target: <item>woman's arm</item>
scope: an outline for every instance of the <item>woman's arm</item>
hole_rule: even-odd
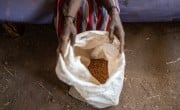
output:
[[[66,16],[70,16],[75,17],[79,8],[80,8],[82,1],[83,0],[65,0],[66,3],[68,7],[67,10],[67,15],[63,15]]]
[[[111,16],[112,13],[117,13],[118,15],[118,12],[119,14],[118,9],[116,5],[118,4],[115,4],[114,0],[101,0],[102,5],[106,8],[110,16]]]
[[[75,17],[77,13],[79,8],[80,8],[82,1],[83,0],[65,0],[65,4],[63,4],[67,6],[63,8],[65,8],[65,12],[63,13],[65,18],[64,19],[64,24],[62,29],[63,29],[59,39],[59,45],[57,51],[58,53],[62,53],[64,55],[67,45],[70,40],[71,44],[74,44],[75,38],[77,31],[77,30],[74,24]]]
[[[125,34],[123,28],[120,18],[119,13],[121,12],[119,12],[117,7],[115,6],[118,4],[115,4],[114,0],[101,0],[101,2],[103,5],[107,10],[110,16],[111,22],[110,20],[109,31],[109,36],[110,40],[113,40],[114,39],[114,35],[117,35],[115,36],[119,39],[120,43],[120,52],[122,52],[124,48],[124,43],[125,45],[124,40]]]

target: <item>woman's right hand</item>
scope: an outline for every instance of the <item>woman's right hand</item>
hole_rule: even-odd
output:
[[[64,56],[68,43],[70,42],[72,46],[74,44],[76,35],[77,34],[77,30],[73,22],[74,19],[70,17],[66,17],[65,21],[64,22],[62,34],[60,35],[58,49],[57,47],[57,51],[58,55],[59,53],[63,54],[61,55]]]

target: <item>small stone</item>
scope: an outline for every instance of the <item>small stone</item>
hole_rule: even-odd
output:
[[[68,108],[71,106],[67,105],[65,106]]]
[[[6,61],[3,63],[7,66],[8,65],[8,61]]]
[[[52,99],[51,102],[54,103],[55,103],[55,99]]]
[[[170,73],[170,71],[171,70],[167,69],[167,73]]]
[[[55,103],[56,102],[54,98],[53,97],[49,97],[49,101],[53,103]]]
[[[147,37],[146,40],[149,40],[151,38]]]
[[[10,104],[10,102],[8,102],[3,105],[5,106],[9,106]]]
[[[86,106],[89,106],[88,102],[87,104],[86,102]]]

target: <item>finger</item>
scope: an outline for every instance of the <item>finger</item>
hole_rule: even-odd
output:
[[[63,36],[60,46],[60,52],[64,57],[64,55],[66,51],[67,46],[70,39],[69,40],[69,35],[65,36]]]
[[[74,45],[75,44],[75,40],[77,32],[75,28],[74,31],[71,35],[71,45]]]
[[[57,50],[56,48],[57,55],[58,53],[59,55],[60,51],[61,43],[59,39]]]
[[[120,48],[119,49],[120,53],[122,53],[124,49],[124,31],[118,30],[120,31],[115,31],[115,34],[118,39],[120,42]]]
[[[109,37],[111,44],[113,42],[114,38],[114,27],[110,27],[109,33]]]
[[[120,52],[121,54],[124,50],[124,38],[122,36],[120,39]]]
[[[57,54],[57,59],[59,59],[59,55],[61,52],[60,47],[61,47],[60,43],[61,44],[59,40],[58,46],[56,50]]]
[[[120,44],[119,47],[120,45],[119,51],[121,54],[124,50],[124,39],[121,37],[123,36],[119,37],[118,38],[120,42]]]
[[[71,34],[71,45],[73,46],[75,44],[75,40],[76,34]]]
[[[124,50],[124,45],[122,44],[120,44],[120,48],[119,51],[121,54]]]
[[[120,42],[119,48],[119,52],[122,53],[123,49],[122,39],[119,37],[117,37]]]

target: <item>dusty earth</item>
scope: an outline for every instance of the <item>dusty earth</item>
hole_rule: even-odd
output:
[[[7,34],[0,30],[0,110],[94,110],[96,109],[83,102],[77,100],[68,95],[68,86],[60,81],[56,77],[54,69],[56,64],[56,54],[57,40],[53,26],[47,25],[27,25],[25,33],[21,38],[15,39],[9,38]],[[125,50],[127,63],[125,77],[123,90],[120,98],[120,102],[118,106],[105,109],[103,110],[180,110],[180,23],[145,23],[141,24],[135,23],[124,24],[126,35],[126,48]]]

